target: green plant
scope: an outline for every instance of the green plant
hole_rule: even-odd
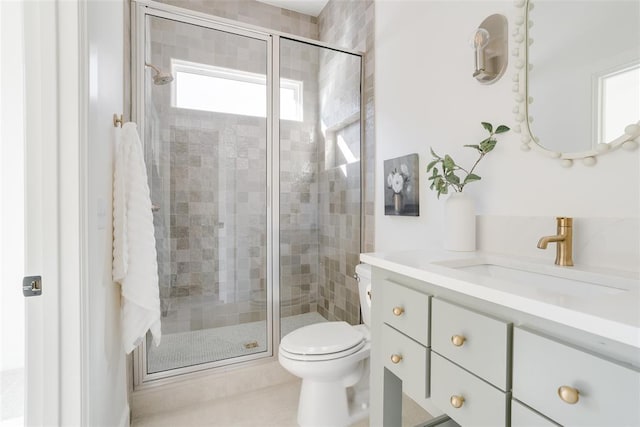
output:
[[[432,172],[428,179],[431,181],[430,189],[436,191],[438,199],[441,194],[448,194],[450,186],[456,192],[462,192],[465,186],[470,183],[481,179],[482,178],[473,172],[484,156],[495,148],[497,141],[494,136],[508,131],[511,129],[504,125],[500,125],[494,130],[492,124],[485,122],[481,122],[482,126],[489,132],[489,137],[485,139],[476,145],[464,145],[464,147],[474,148],[478,151],[479,157],[470,169],[468,170],[458,165],[448,153],[443,158],[436,154],[432,148],[430,150],[434,160],[429,163],[427,167],[427,173]]]

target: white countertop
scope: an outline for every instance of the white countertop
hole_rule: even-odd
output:
[[[617,271],[583,266],[565,267],[556,266],[545,260],[507,256],[482,252],[454,252],[432,249],[428,250],[381,253],[364,253],[359,256],[362,262],[457,292],[497,304],[535,316],[562,324],[619,342],[640,349],[640,277],[638,273]],[[524,285],[511,280],[501,279],[454,268],[472,259],[476,262],[507,264],[516,270],[523,265],[539,274],[578,277],[587,282],[605,284],[611,287],[585,286],[585,293],[579,289],[547,286],[543,287]]]

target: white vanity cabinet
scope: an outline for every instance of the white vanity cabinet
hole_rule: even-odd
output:
[[[403,390],[426,410],[435,415],[443,414],[462,426],[523,427],[584,426],[640,427],[640,370],[626,352],[622,353],[627,363],[618,362],[609,352],[607,357],[596,351],[611,345],[606,337],[580,334],[577,330],[500,304],[448,288],[445,280],[441,285],[438,280],[426,281],[374,265],[372,281],[372,304],[371,397],[370,426],[375,427],[393,427],[401,425],[401,395]],[[572,391],[577,391],[578,401],[572,404],[562,400],[572,400]]]
[[[476,376],[434,352],[432,352],[431,363],[431,395],[434,404],[459,424],[463,426],[507,426],[509,402],[509,394],[503,392]]]
[[[520,328],[515,328],[513,358],[513,397],[563,426],[640,426],[640,373],[636,370],[581,349],[564,344],[542,335]],[[525,425],[514,422],[513,427]]]
[[[469,309],[438,298],[433,298],[431,329],[432,339],[431,378],[432,399],[435,404],[461,425],[507,426],[510,395],[510,375],[511,323]]]
[[[430,352],[424,347],[407,336],[385,324],[382,331],[382,344],[386,351],[384,353],[384,366],[401,380],[403,384],[403,392],[417,402],[426,399],[429,395],[429,360]]]
[[[384,366],[401,380],[403,391],[418,403],[429,397],[429,346],[430,296],[416,291],[388,280],[383,286],[380,293],[384,325],[382,329],[382,358]]]
[[[383,322],[426,347],[430,346],[429,332],[430,312],[430,295],[420,292],[391,281],[386,281],[381,287],[380,303],[382,307]]]
[[[511,342],[511,323],[446,301],[438,298],[433,298],[432,307],[432,350],[437,353],[505,392],[510,391],[510,373],[511,362],[510,358]]]

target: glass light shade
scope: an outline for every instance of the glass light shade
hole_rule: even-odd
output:
[[[472,48],[477,49],[481,49],[487,46],[489,42],[490,38],[490,34],[485,28],[479,28],[475,30],[470,39],[470,44]]]
[[[471,47],[475,49],[475,70],[473,76],[475,77],[479,75],[484,72],[485,67],[484,60],[484,48],[488,45],[490,38],[490,34],[486,29],[482,28],[477,28],[471,37],[470,42]]]

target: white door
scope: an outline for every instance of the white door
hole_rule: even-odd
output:
[[[49,29],[40,27],[39,7],[27,12],[22,2],[1,2],[2,82],[2,192],[3,332],[3,355],[13,355],[12,360],[5,360],[3,368],[12,368],[12,390],[3,390],[3,401],[14,403],[2,409],[10,414],[3,417],[3,425],[41,425],[46,423],[44,406],[57,407],[57,398],[53,391],[57,384],[57,369],[51,370],[57,354],[56,337],[45,334],[55,330],[55,295],[48,291],[48,278],[56,274],[44,256],[47,246],[56,243],[51,240],[56,228],[52,217],[43,214],[52,195],[46,194],[56,182],[52,165],[42,160],[52,155],[42,137],[48,130],[49,123],[41,120],[50,104],[50,90],[41,87],[41,67],[45,66],[47,57],[27,53],[29,48],[43,50],[43,35]],[[21,275],[45,277],[45,291],[42,295],[23,300],[21,287]],[[58,414],[49,414],[48,420],[54,421]],[[22,356],[25,360],[21,365],[18,358]],[[24,392],[24,401],[17,395]],[[49,179],[49,188],[43,188]],[[54,344],[45,343],[45,337]]]
[[[36,275],[42,275],[42,221],[33,214],[41,210],[42,186],[42,172],[39,167],[42,158],[39,147],[34,144],[38,139],[31,138],[32,143],[27,146],[26,140],[25,65],[25,45],[33,43],[25,40],[24,8],[21,2],[2,2],[0,6],[1,80],[1,123],[2,149],[0,153],[0,212],[1,224],[0,235],[2,244],[0,257],[2,278],[2,425],[40,424],[42,419],[42,395],[29,392],[29,399],[25,399],[26,381],[32,385],[27,390],[43,390],[43,375],[40,363],[30,363],[25,358],[27,347],[30,354],[42,353],[42,318],[44,298],[38,297],[25,301],[21,289],[22,276],[26,273]],[[24,404],[29,401],[29,416],[26,420]],[[33,366],[27,375],[26,365]]]
[[[13,377],[23,385],[3,393],[3,402],[13,402],[10,415],[1,419],[3,425],[62,425],[67,420],[80,419],[77,401],[64,395],[66,385],[80,374],[80,369],[65,371],[67,350],[77,352],[80,340],[64,339],[60,332],[63,321],[73,313],[73,308],[63,314],[62,303],[69,297],[61,291],[60,283],[67,279],[61,254],[66,250],[66,237],[61,238],[64,210],[60,209],[65,200],[64,191],[67,173],[60,168],[67,155],[60,142],[65,135],[65,125],[60,126],[67,108],[61,105],[59,95],[63,80],[59,78],[60,49],[57,43],[65,34],[59,22],[66,12],[57,2],[0,1],[1,88],[1,122],[2,148],[0,157],[2,202],[0,214],[2,219],[2,254],[2,355],[12,355],[6,365],[25,372],[21,378]],[[41,276],[41,295],[23,299],[20,276]],[[74,282],[66,281],[64,289],[71,289]],[[24,356],[23,367],[18,362],[19,356]],[[79,365],[79,356],[70,361]],[[73,336],[65,332],[65,338]]]
[[[4,330],[24,338],[24,420],[14,416],[12,422],[33,426],[128,425],[124,358],[119,339],[119,296],[111,281],[110,256],[111,229],[109,225],[110,173],[111,113],[122,112],[123,1],[0,0],[1,91],[0,202],[0,328],[1,363],[7,353],[20,360],[20,342],[6,348]],[[22,298],[20,276],[42,276],[41,296]],[[5,309],[5,305],[17,308],[24,307],[24,312]],[[12,278],[5,280],[5,271],[11,271]],[[110,104],[104,101],[110,93]],[[117,35],[109,39],[106,34]]]
[[[54,2],[24,2],[23,6],[24,100],[24,123],[25,243],[25,276],[42,276],[42,295],[25,298],[25,343],[25,426],[55,425],[59,423],[59,347],[58,230],[57,127],[56,38],[55,18],[56,10]]]

